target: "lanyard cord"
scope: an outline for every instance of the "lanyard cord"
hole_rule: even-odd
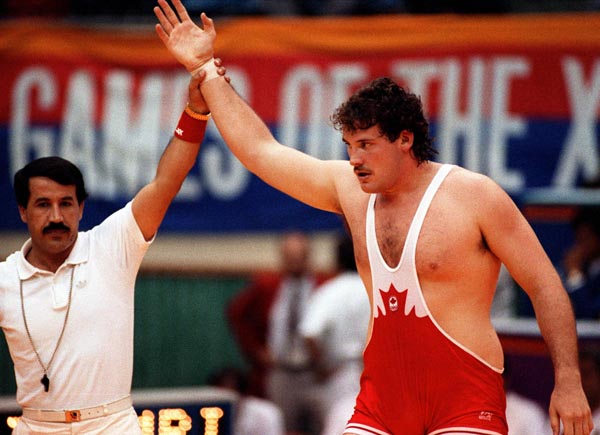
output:
[[[44,372],[44,376],[42,377],[41,382],[44,386],[46,393],[49,389],[49,380],[47,376],[47,373],[54,359],[57,350],[61,342],[66,326],[71,306],[72,292],[73,288],[74,272],[75,267],[73,266],[71,270],[70,283],[67,308],[64,319],[61,331],[55,347],[47,366],[44,365],[35,346],[29,329],[25,311],[23,289],[23,280],[20,280],[20,298],[22,315],[26,332],[37,359]]]

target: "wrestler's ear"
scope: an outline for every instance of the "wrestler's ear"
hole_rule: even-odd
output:
[[[414,134],[411,131],[407,130],[403,130],[400,134],[399,136],[400,144],[402,148],[410,149],[412,146],[414,138]]]

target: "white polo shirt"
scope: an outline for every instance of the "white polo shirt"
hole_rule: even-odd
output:
[[[346,271],[324,283],[312,295],[299,327],[301,333],[304,337],[316,339],[321,342],[325,362],[330,367],[335,367],[346,362],[355,362],[361,359],[366,340],[370,316],[370,307],[367,293],[358,273]]]
[[[73,251],[55,273],[41,270],[28,263],[24,257],[31,247],[31,240],[27,241],[21,250],[10,255],[0,266],[0,325],[4,332],[15,367],[18,404],[23,407],[42,409],[78,409],[112,402],[128,395],[131,388],[133,365],[134,289],[137,273],[144,255],[152,241],[145,240],[133,216],[131,202],[89,231],[79,233]],[[23,286],[25,314],[34,345],[43,363],[47,366],[52,356],[62,329],[68,304],[69,287],[72,269],[74,273],[71,306],[63,337],[48,371],[50,382],[49,392],[45,392],[41,380],[43,372],[25,330],[20,297],[20,279]]]

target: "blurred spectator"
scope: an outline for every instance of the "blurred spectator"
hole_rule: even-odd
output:
[[[509,430],[508,435],[536,435],[551,434],[552,431],[547,414],[537,402],[518,393],[514,388],[511,364],[509,359],[505,360],[503,375],[506,393],[506,416]]]
[[[281,245],[281,272],[274,274],[265,273],[256,275],[251,284],[230,301],[226,312],[231,328],[240,348],[251,366],[251,392],[270,399],[283,410],[287,431],[306,432],[308,429],[306,425],[313,422],[312,414],[316,411],[312,405],[314,401],[312,395],[315,386],[316,378],[310,366],[310,357],[304,341],[298,332],[297,327],[311,293],[322,282],[310,268],[310,245],[308,237],[301,233],[295,232],[284,235]]]
[[[268,371],[272,358],[267,345],[270,312],[280,284],[281,278],[277,273],[259,273],[254,276],[250,285],[237,294],[228,304],[226,312],[229,324],[238,346],[250,366],[249,381],[249,393],[261,397],[266,397],[265,384]]]
[[[579,361],[583,388],[589,403],[592,413],[594,428],[591,435],[600,435],[600,353],[598,350],[586,349],[581,349],[579,356]]]
[[[232,367],[226,367],[221,370],[213,374],[209,379],[209,385],[225,388],[239,393],[239,399],[236,403],[234,423],[233,435],[285,435],[283,415],[280,409],[273,403],[265,399],[256,397],[248,394],[247,374],[238,368]]]
[[[572,226],[574,234],[574,243],[567,251],[563,258],[564,276],[565,286],[571,298],[577,319],[600,319],[600,206],[585,206],[580,208],[572,222]]]
[[[346,425],[353,412],[356,396],[359,390],[362,367],[362,354],[365,344],[370,316],[370,307],[367,293],[356,268],[352,240],[348,237],[342,237],[337,244],[337,259],[338,275],[327,281],[315,291],[311,297],[300,326],[300,330],[307,342],[311,355],[311,359],[317,373],[320,385],[316,395],[323,414],[324,427],[321,435],[339,435],[343,433]]]

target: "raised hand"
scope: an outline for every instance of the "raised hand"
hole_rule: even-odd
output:
[[[202,28],[197,25],[192,21],[180,0],[172,0],[175,12],[166,0],[158,0],[158,5],[153,10],[159,22],[155,27],[158,36],[172,55],[191,73],[199,69],[213,58],[214,49],[213,45],[216,37],[213,21],[203,13],[201,14]]]

